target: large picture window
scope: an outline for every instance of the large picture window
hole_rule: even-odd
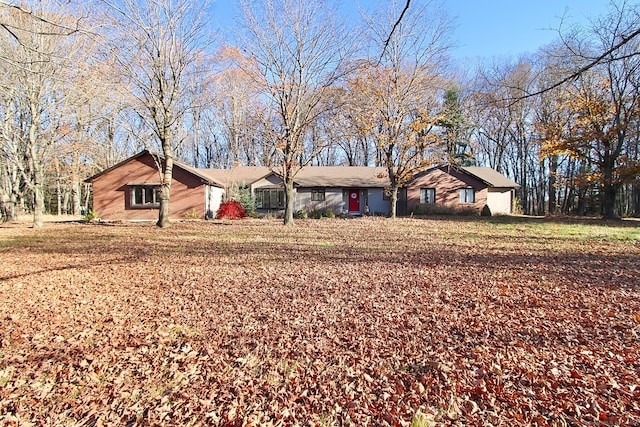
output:
[[[312,189],[311,192],[311,201],[324,201],[325,199],[325,189]]]
[[[255,191],[256,209],[284,209],[285,205],[284,189],[256,189]]]
[[[423,204],[431,204],[435,203],[435,189],[433,188],[421,188],[420,191],[420,203]]]
[[[152,208],[159,207],[160,203],[160,186],[156,185],[136,185],[131,187],[131,207],[137,207]]]
[[[462,188],[464,189],[460,189],[460,203],[463,204],[475,203],[475,190],[472,188]]]

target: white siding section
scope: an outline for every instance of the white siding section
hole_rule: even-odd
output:
[[[222,202],[223,195],[224,193],[224,189],[217,187],[211,186],[207,186],[205,192],[205,214],[206,218],[214,218]]]
[[[492,215],[499,214],[511,214],[512,198],[512,194],[511,189],[489,188],[487,194],[487,204],[490,210]]]

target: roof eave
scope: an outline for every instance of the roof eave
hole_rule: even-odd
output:
[[[522,187],[518,184],[514,182],[513,185],[508,186],[500,185],[496,185],[493,183],[475,174],[464,167],[455,167],[454,165],[454,168],[465,173],[482,182],[488,186],[488,187],[495,188],[518,188]]]

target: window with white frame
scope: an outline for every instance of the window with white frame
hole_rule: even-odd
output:
[[[325,199],[325,191],[324,187],[319,189],[312,189],[311,192],[311,201],[324,201]]]
[[[421,188],[420,191],[420,203],[423,204],[431,204],[435,203],[435,189],[433,188]]]
[[[460,203],[462,204],[466,204],[475,203],[475,190],[472,188],[462,188],[464,189],[460,189]]]
[[[134,185],[130,187],[131,195],[131,207],[154,208],[160,206],[160,185]]]

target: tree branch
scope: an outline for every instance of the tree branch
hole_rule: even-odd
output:
[[[602,63],[605,58],[613,53],[640,34],[640,27],[627,36],[621,36],[622,40],[591,61],[568,76],[553,84],[540,90],[517,98],[516,101],[522,100],[543,94],[552,90],[570,81],[574,80],[587,71],[599,64]],[[634,53],[634,54],[624,56],[626,57],[638,55],[640,53]],[[623,57],[610,59],[612,60],[623,59]]]
[[[41,35],[53,35],[68,36],[80,31],[80,21],[85,17],[81,17],[77,20],[75,28],[56,22],[39,15],[31,10],[21,6],[9,3],[5,1],[0,1],[0,7],[4,6],[8,8],[13,9],[36,20],[49,25],[55,28],[58,28],[62,31],[56,32],[42,32]],[[15,33],[9,29],[10,25],[11,24],[1,23],[0,26],[10,33],[16,40],[20,40]],[[10,27],[21,29],[15,25]]]
[[[380,59],[378,62],[380,63],[385,54],[392,37],[397,27],[398,27],[410,5],[411,0],[407,0],[405,5],[398,19],[395,23],[389,35],[384,44],[382,53],[381,54]]]

